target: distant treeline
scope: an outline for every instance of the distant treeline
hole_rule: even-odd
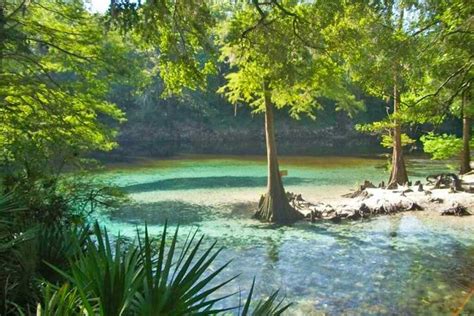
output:
[[[125,156],[140,156],[161,157],[184,153],[207,154],[265,154],[265,143],[263,123],[264,117],[262,113],[254,113],[244,104],[236,106],[232,105],[221,95],[215,92],[222,78],[216,77],[210,82],[208,91],[185,91],[182,97],[160,98],[163,87],[159,79],[151,88],[136,96],[128,86],[116,86],[109,99],[126,112],[127,122],[119,126],[118,148],[114,150],[114,155],[104,155],[108,159],[121,159]],[[355,125],[381,120],[387,115],[386,101],[359,94],[364,101],[367,108],[351,117],[345,112],[335,110],[333,101],[326,99],[321,100],[324,108],[316,112],[316,120],[306,117],[296,120],[289,117],[286,110],[280,110],[276,112],[277,137],[279,146],[279,153],[287,155],[323,155],[328,154],[343,155],[352,154],[359,155],[388,153],[390,150],[380,146],[380,136],[357,132]],[[460,119],[453,118],[438,127],[438,131],[462,135]],[[426,130],[432,130],[432,126],[418,126],[409,130],[408,134],[416,140]],[[422,153],[422,145],[418,142],[407,148],[408,152]]]

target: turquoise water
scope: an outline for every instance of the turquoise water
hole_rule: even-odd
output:
[[[232,264],[221,277],[229,277],[240,273],[241,277],[225,291],[249,289],[253,276],[257,276],[257,292],[264,296],[279,288],[287,300],[295,303],[289,315],[381,315],[448,315],[464,304],[474,285],[474,222],[468,218],[446,218],[424,212],[402,214],[340,224],[327,223],[313,224],[301,222],[290,227],[270,227],[250,219],[260,194],[264,192],[266,181],[266,165],[263,157],[223,157],[189,156],[178,159],[146,161],[130,165],[114,166],[101,175],[129,192],[133,202],[119,210],[102,216],[101,220],[113,232],[131,236],[147,222],[151,231],[158,234],[166,220],[173,226],[179,223],[181,234],[186,235],[195,228],[207,236],[209,242],[216,240],[224,249],[214,268],[232,259]],[[281,169],[289,170],[284,182],[287,190],[302,193],[305,198],[312,201],[330,201],[366,179],[377,183],[387,178],[384,168],[385,161],[378,159],[339,157],[288,157],[281,160]],[[409,161],[412,180],[421,179],[425,174],[446,169],[444,164],[435,164],[422,159]],[[474,303],[471,299],[464,308],[465,314],[474,313]],[[235,303],[238,297],[227,304]]]

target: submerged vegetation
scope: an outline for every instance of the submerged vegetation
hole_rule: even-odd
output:
[[[420,146],[435,159],[457,159],[459,173],[468,177],[471,171],[472,126],[473,37],[473,4],[468,0],[396,1],[295,1],[291,0],[249,1],[111,1],[107,12],[93,14],[86,0],[0,0],[0,313],[34,315],[174,315],[232,313],[243,315],[279,315],[290,307],[275,291],[265,300],[254,300],[255,279],[245,298],[236,305],[228,305],[226,299],[242,293],[226,292],[227,285],[238,276],[220,279],[221,272],[232,267],[227,263],[215,265],[223,250],[191,233],[183,243],[178,240],[178,228],[170,239],[166,223],[159,237],[138,229],[134,240],[110,233],[97,220],[96,215],[128,205],[130,199],[124,191],[91,172],[101,169],[97,158],[108,161],[127,152],[127,147],[139,146],[153,155],[159,139],[171,144],[169,154],[179,153],[191,137],[214,153],[266,153],[267,185],[253,215],[261,222],[288,225],[305,218],[290,202],[285,188],[298,178],[283,179],[287,172],[281,168],[276,144],[287,146],[300,141],[307,150],[315,141],[344,154],[377,140],[391,151],[387,188],[405,187],[400,194],[411,192],[405,148],[418,153]],[[461,185],[456,175],[435,175],[434,190],[452,180],[451,191],[472,190],[468,183]],[[231,180],[220,176],[214,187],[242,186],[243,177]],[[259,186],[262,179],[252,179],[252,188]],[[422,184],[417,183],[417,191],[424,192]],[[169,186],[180,184],[166,179]],[[162,179],[156,186],[166,186]]]

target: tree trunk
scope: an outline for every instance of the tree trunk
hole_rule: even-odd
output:
[[[290,206],[286,193],[284,189],[279,169],[276,146],[274,127],[273,106],[271,102],[268,82],[264,81],[263,85],[265,108],[265,122],[266,144],[268,171],[267,192],[260,201],[257,213],[255,214],[255,218],[265,221],[281,224],[289,224],[303,218],[303,215]]]
[[[460,174],[464,174],[471,171],[470,162],[470,150],[471,128],[471,122],[469,114],[466,110],[467,100],[466,91],[463,95],[462,102],[463,127],[463,147],[461,159],[461,163]]]
[[[393,148],[392,159],[391,172],[390,177],[388,182],[388,186],[403,185],[408,182],[408,178],[405,165],[403,154],[402,141],[401,128],[399,120],[397,117],[397,114],[399,110],[400,102],[400,98],[396,81],[395,79],[393,100],[394,102],[394,112],[393,110],[394,118],[393,139]]]

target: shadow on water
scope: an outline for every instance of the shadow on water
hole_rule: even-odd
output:
[[[168,200],[170,201],[164,201],[142,204],[134,204],[126,205],[117,210],[112,211],[110,214],[110,219],[119,222],[124,222],[137,225],[142,225],[146,223],[150,225],[164,225],[166,221],[170,225],[195,225],[207,218],[212,217],[212,211],[210,207],[179,201]]]
[[[369,243],[356,236],[356,233],[354,233],[352,228],[359,223],[365,223],[370,221],[373,219],[363,219],[358,222],[343,222],[339,223],[329,222],[322,222],[314,224],[306,223],[299,224],[296,226],[299,231],[311,233],[315,235],[319,235],[333,238],[335,240],[339,243],[343,244],[356,245],[360,246],[361,245],[369,244]]]
[[[255,213],[258,207],[258,203],[256,202],[237,202],[239,203],[234,203],[221,205],[221,208],[224,209],[229,210],[228,212],[224,212],[222,213],[222,217],[232,219],[242,219],[251,218]]]
[[[427,219],[409,215],[376,217],[353,222],[311,224],[303,222],[288,226],[271,226],[250,219],[257,206],[256,202],[233,198],[211,206],[195,203],[171,200],[127,205],[109,214],[114,224],[143,225],[145,221],[150,225],[162,226],[167,221],[172,225],[180,224],[188,226],[183,233],[193,225],[212,238],[205,239],[212,243],[216,237],[225,249],[217,260],[221,263],[231,259],[236,260],[230,273],[241,273],[243,282],[250,284],[255,274],[263,287],[272,289],[281,288],[295,304],[294,310],[301,315],[323,314],[332,315],[447,315],[462,306],[474,285],[474,244],[466,231],[445,231]],[[216,176],[204,177],[205,173],[191,173],[201,177],[189,177],[168,179],[126,186],[125,190],[130,193],[155,191],[158,199],[161,191],[204,189],[236,188],[241,187],[253,188],[266,186],[266,176]],[[337,170],[325,173],[319,170],[298,170],[300,177],[284,177],[285,185],[315,186],[319,184],[337,184],[349,182],[358,177],[370,176],[372,168],[354,170],[349,172]],[[413,162],[412,175],[420,176],[437,171],[438,165],[425,165],[425,160]],[[213,175],[224,175],[236,169],[234,165],[226,165],[219,174],[212,168]],[[464,307],[465,315],[474,314],[474,299]],[[187,192],[171,192],[178,199]],[[221,194],[235,194],[230,189]],[[184,175],[179,171],[175,177]],[[223,279],[230,275],[223,274]]]
[[[239,225],[240,220],[250,220],[252,217],[257,207],[257,203],[248,202],[232,203],[220,205],[215,207],[211,206],[197,204],[176,200],[165,200],[162,201],[146,203],[136,203],[125,205],[109,214],[111,220],[117,222],[123,222],[135,225],[142,225],[146,223],[149,225],[160,226],[165,224],[166,222],[171,225],[198,225],[204,222],[219,220],[227,225]],[[309,233],[314,236],[318,235],[332,238],[342,244],[360,245],[369,243],[357,237],[352,228],[358,223],[350,222],[334,223],[323,222],[315,224],[311,224],[307,222],[301,222],[290,226],[264,223],[255,220],[255,221],[246,222],[245,227],[256,231],[277,231],[282,234],[289,229],[296,232]],[[373,219],[363,219],[359,223],[363,223],[371,221]]]
[[[249,187],[265,187],[267,183],[267,177],[256,177],[234,176],[221,176],[219,177],[200,177],[178,178],[168,179],[155,181],[153,182],[130,185],[122,187],[123,190],[128,193],[133,193],[159,191],[181,190],[200,189],[226,188]],[[284,178],[285,185],[295,185],[316,183],[316,180],[311,178],[289,177]]]
[[[280,258],[280,253],[281,247],[283,243],[281,239],[282,238],[271,238],[267,237],[266,239],[265,237],[267,253],[266,254],[268,259],[270,263],[274,263],[273,264],[278,262]]]
[[[270,231],[267,225],[246,221],[244,225],[239,218],[249,218],[255,203],[237,203],[211,207],[176,201],[163,201],[136,205],[129,205],[111,214],[112,220],[136,224],[163,225],[167,219],[170,224],[191,225],[212,225],[212,229],[219,231],[220,244],[226,247],[228,256],[220,260],[236,259],[237,270],[232,272],[243,273],[245,277],[250,278],[257,274],[264,283],[276,288],[280,287],[289,292],[289,301],[300,302],[302,297],[311,303],[314,308],[332,315],[345,314],[360,314],[370,308],[372,314],[407,315],[422,313],[435,316],[460,307],[472,287],[474,271],[474,245],[466,245],[447,235],[432,232],[424,226],[415,226],[414,230],[407,229],[407,219],[400,217],[384,217],[344,223],[300,223],[287,227],[279,227]],[[227,232],[223,225],[235,226],[236,230]],[[472,312],[472,304],[467,304],[465,311]],[[270,232],[261,234],[264,229]],[[415,221],[412,225],[421,223]]]

